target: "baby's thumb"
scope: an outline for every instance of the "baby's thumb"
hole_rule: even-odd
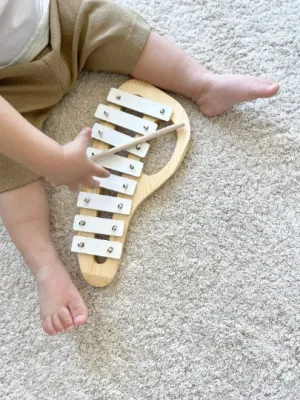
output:
[[[91,138],[92,132],[93,131],[89,128],[84,128],[78,135],[76,139],[75,140],[79,142],[80,142],[80,144],[86,148]]]

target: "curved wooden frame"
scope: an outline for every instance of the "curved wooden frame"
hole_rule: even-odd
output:
[[[148,83],[134,79],[131,79],[123,84],[120,89],[145,98],[171,106],[173,110],[171,121],[174,123],[185,122],[185,127],[177,131],[177,142],[172,157],[162,170],[153,175],[142,174],[139,179],[125,174],[122,176],[137,180],[137,185],[135,193],[133,197],[122,194],[117,195],[121,198],[128,198],[132,200],[132,207],[130,215],[113,214],[113,219],[123,220],[125,223],[124,235],[121,237],[110,236],[109,241],[120,241],[124,246],[130,222],[138,206],[151,194],[156,190],[172,176],[180,166],[187,151],[188,145],[190,138],[190,124],[186,113],[182,106],[175,100],[167,94]],[[87,282],[94,286],[101,287],[106,286],[113,281],[119,268],[121,260],[107,258],[105,262],[101,264],[96,262],[95,257],[96,256],[78,253],[78,257],[81,271],[84,278]],[[98,211],[80,208],[80,214],[88,216],[97,216]],[[109,146],[94,139],[93,147],[102,150],[106,150]],[[84,187],[83,191],[93,193],[101,194],[101,188],[91,190]],[[94,238],[97,235],[78,231],[78,235]],[[114,129],[114,125],[101,121],[102,124]],[[128,158],[140,160],[137,156],[129,154]],[[144,116],[145,119],[155,121],[155,119],[148,116]],[[120,109],[120,107],[112,104],[110,106]]]

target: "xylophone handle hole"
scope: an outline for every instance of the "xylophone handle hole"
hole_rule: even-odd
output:
[[[107,261],[107,257],[99,256],[94,256],[94,259],[97,264],[103,264]],[[105,240],[109,240],[109,236],[100,234],[96,234],[95,237],[96,239]],[[103,217],[102,214],[101,217]]]
[[[176,146],[177,138],[176,132],[174,132],[169,134],[162,137],[157,138],[151,141],[151,143],[146,159],[143,170],[143,173],[149,175],[153,175],[157,173],[162,170],[172,157]],[[159,124],[157,129],[160,129],[173,124],[171,123],[173,122],[155,121]]]
[[[107,260],[107,258],[106,257],[94,256],[94,259],[97,264],[104,264]]]

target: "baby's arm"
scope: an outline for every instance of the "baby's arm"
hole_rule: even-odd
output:
[[[0,152],[6,156],[16,161],[25,166],[33,172],[43,176],[47,176],[52,167],[58,164],[61,160],[63,156],[61,146],[53,140],[42,133],[22,117],[4,98],[0,96]]]
[[[94,188],[99,185],[91,176],[108,177],[108,172],[88,159],[85,153],[88,142],[91,136],[90,129],[84,129],[74,141],[62,146],[44,134],[32,125],[15,110],[4,98],[0,96],[0,153],[14,160],[23,165],[35,173],[51,180],[58,185],[66,185],[75,191],[81,183],[90,188]]]

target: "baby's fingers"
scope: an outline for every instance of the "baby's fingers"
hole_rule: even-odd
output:
[[[93,179],[94,178],[89,178],[82,182],[82,184],[86,187],[90,189],[94,189],[99,187],[99,182]]]
[[[75,191],[74,192],[78,190],[78,186],[80,185],[77,184],[72,184],[68,185],[68,187],[71,191]]]
[[[103,178],[106,178],[110,176],[110,172],[106,170],[106,169],[102,167],[97,165],[98,164],[93,163],[92,169],[91,172],[92,175],[95,176]]]

